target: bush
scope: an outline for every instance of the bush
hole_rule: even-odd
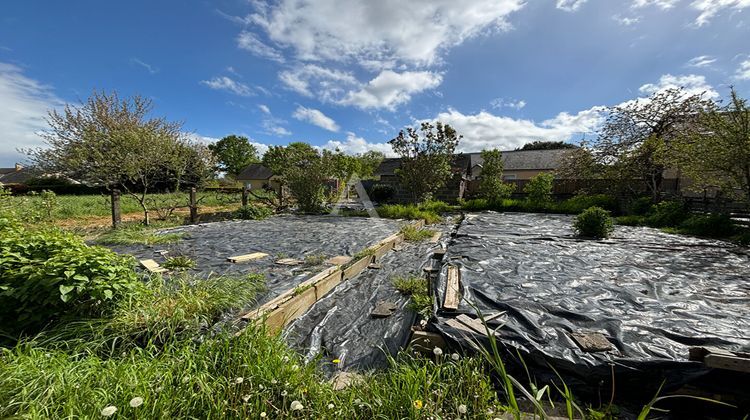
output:
[[[617,200],[613,197],[605,194],[598,194],[596,195],[578,195],[554,205],[552,209],[556,212],[568,214],[578,214],[591,207],[600,207],[613,212],[618,210]]]
[[[736,228],[733,222],[729,216],[724,214],[710,214],[708,215],[692,215],[679,225],[679,231],[699,236],[714,237],[728,237],[732,235],[736,232]]]
[[[111,302],[129,293],[138,282],[133,267],[134,259],[119,256],[105,248],[88,246],[78,237],[54,228],[32,230],[8,224],[0,232],[0,316],[6,325],[11,325],[18,331],[34,328],[65,315],[86,315],[103,312]]]
[[[370,199],[376,202],[386,202],[390,200],[395,194],[395,189],[393,186],[386,184],[375,184],[371,189],[369,193]]]
[[[627,207],[627,214],[632,215],[646,215],[651,209],[652,205],[652,201],[651,197],[640,197],[630,202]]]
[[[239,208],[234,214],[235,218],[246,220],[261,220],[269,217],[273,214],[273,210],[265,206],[257,205],[247,205]]]
[[[647,216],[647,225],[654,227],[675,227],[680,225],[689,215],[689,214],[683,202],[677,201],[665,201],[652,206]]]
[[[574,224],[574,228],[577,234],[582,237],[599,238],[605,238],[609,236],[613,230],[613,225],[612,220],[608,211],[600,207],[590,207],[578,215]]]
[[[551,202],[554,178],[553,174],[547,173],[539,173],[530,179],[524,188],[524,192],[528,194],[528,201],[538,206],[543,206]]]

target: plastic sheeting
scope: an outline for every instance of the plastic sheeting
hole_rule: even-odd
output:
[[[498,331],[499,339],[513,356],[519,351],[526,364],[545,368],[549,365],[584,385],[607,389],[613,371],[619,387],[630,382],[638,389],[650,392],[665,378],[668,386],[678,386],[707,372],[700,363],[687,361],[689,346],[713,346],[736,351],[750,351],[750,321],[747,317],[750,301],[750,258],[747,252],[728,243],[667,234],[654,229],[618,226],[609,240],[584,240],[575,238],[572,229],[573,218],[569,216],[490,212],[467,215],[449,246],[441,275],[435,290],[442,302],[447,264],[460,266],[463,298],[458,312],[474,314],[473,305],[484,313],[507,311],[503,317],[490,323],[494,327],[505,323]],[[613,351],[598,353],[583,353],[568,334],[581,331],[602,333],[613,345]],[[435,327],[449,338],[466,345],[466,336],[443,323],[452,315],[442,313]]]
[[[173,244],[146,246],[111,246],[116,252],[133,255],[139,259],[151,258],[162,264],[168,256],[184,255],[192,259],[198,264],[191,272],[196,275],[262,273],[267,279],[265,292],[257,298],[261,304],[294,287],[321,270],[323,266],[287,266],[275,264],[279,258],[292,258],[303,260],[307,256],[323,255],[327,257],[342,255],[353,255],[365,248],[376,243],[398,231],[403,222],[398,220],[327,216],[303,216],[281,215],[262,220],[230,221],[186,226],[162,231],[159,233],[185,233],[184,238]],[[236,264],[227,261],[227,257],[253,253],[262,252],[270,255],[261,259]],[[158,251],[168,251],[163,257]]]
[[[369,269],[354,278],[339,285],[330,293],[321,299],[304,314],[287,327],[284,334],[288,342],[310,360],[320,357],[321,366],[328,374],[339,370],[358,370],[385,367],[387,354],[395,354],[399,349],[407,344],[416,315],[413,311],[407,308],[409,297],[403,295],[394,288],[392,282],[395,277],[413,275],[424,276],[422,268],[431,263],[432,251],[441,245],[425,241],[418,243],[403,242],[401,250],[389,252],[379,260],[380,269]],[[375,318],[370,315],[380,301],[394,303],[397,308],[394,314],[386,318]],[[450,225],[430,225],[428,228],[447,232]],[[335,359],[341,360],[337,365],[331,362]]]

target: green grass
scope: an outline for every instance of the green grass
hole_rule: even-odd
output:
[[[305,255],[304,260],[304,265],[309,266],[317,266],[322,264],[328,259],[327,255],[321,253],[317,253],[315,254],[311,254]]]
[[[426,240],[432,237],[436,232],[436,231],[425,229],[419,229],[411,225],[404,225],[399,232],[403,234],[406,241],[415,242]]]
[[[184,235],[180,233],[157,234],[157,226],[151,226],[148,227],[138,224],[126,225],[116,229],[111,229],[106,231],[95,239],[95,243],[105,245],[153,245],[173,243],[178,242]]]
[[[109,195],[58,195],[54,206],[51,210],[51,215],[53,220],[75,219],[96,216],[111,216],[111,203]],[[231,194],[212,192],[198,192],[199,206],[215,206],[232,205],[242,202],[240,193]],[[155,207],[176,206],[188,206],[188,192],[160,194],[150,194],[148,202],[152,211]],[[120,202],[122,214],[135,213],[140,213],[142,210],[137,200],[130,195],[122,195]],[[12,197],[11,199],[21,206],[42,207],[42,198],[38,196],[29,196],[27,197]]]
[[[427,279],[417,276],[398,277],[394,278],[392,282],[395,288],[404,295],[410,296],[409,308],[420,315],[425,319],[429,318],[432,310],[432,300],[429,295]]]
[[[188,257],[179,255],[175,256],[166,258],[166,260],[161,266],[170,270],[185,270],[192,269],[196,267],[196,262],[192,259]]]
[[[376,209],[380,217],[392,219],[425,220],[426,223],[431,224],[440,222],[443,219],[438,214],[432,211],[422,209],[415,205],[405,205],[396,204],[392,205],[384,205]]]

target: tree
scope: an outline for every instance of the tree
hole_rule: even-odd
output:
[[[569,149],[574,149],[578,147],[573,144],[568,143],[561,141],[533,141],[533,142],[525,144],[520,148],[515,149],[518,150],[546,150]]]
[[[502,180],[504,165],[502,158],[502,152],[498,149],[493,149],[489,150],[482,150],[481,155],[483,161],[480,179],[479,192],[482,197],[491,201],[498,201],[509,197],[515,189],[515,184],[504,183]]]
[[[359,161],[358,176],[362,179],[372,178],[375,172],[385,158],[385,156],[382,152],[374,151],[369,151],[357,156]]]
[[[750,202],[750,110],[746,99],[741,98],[732,87],[729,102],[724,106],[712,104],[699,112],[691,129],[683,132],[676,140],[670,158],[685,175],[693,181],[692,188],[701,189],[708,187],[719,187],[730,196],[743,197]]]
[[[285,146],[272,146],[264,156],[263,163],[278,177],[281,185],[280,192],[280,201],[283,201],[283,189],[288,188],[292,196],[296,201],[300,210],[304,212],[316,212],[321,209],[324,199],[324,184],[332,174],[333,158],[334,153],[328,152],[320,153],[307,143],[295,142]]]
[[[576,168],[563,168],[562,172],[568,173],[575,172],[580,174],[574,178],[583,179],[589,176],[608,180],[612,188],[618,193],[638,194],[644,189],[649,192],[654,202],[660,199],[662,187],[663,173],[667,166],[666,153],[670,148],[673,140],[695,115],[710,105],[712,101],[704,100],[700,94],[689,95],[681,87],[655,92],[650,98],[630,101],[609,109],[606,121],[593,142],[581,144],[589,154],[585,152],[571,154],[575,159],[569,159],[567,163],[576,163]]]
[[[539,206],[544,206],[552,201],[552,196],[554,177],[551,173],[541,172],[531,178],[524,188],[524,192],[528,194],[528,201]]]
[[[215,156],[219,164],[218,170],[227,172],[230,176],[236,176],[246,167],[252,163],[259,162],[257,147],[250,143],[249,139],[243,136],[230,135],[223,138],[215,143],[208,146]]]
[[[424,121],[419,130],[409,127],[405,133],[402,129],[396,138],[389,141],[395,153],[401,156],[401,166],[396,172],[402,183],[411,194],[416,202],[421,202],[429,199],[435,191],[444,185],[452,174],[451,165],[454,152],[462,136],[458,135],[456,131],[449,125],[438,122],[434,125]]]
[[[90,184],[122,189],[138,200],[144,213],[144,224],[149,224],[148,192],[157,185],[178,188],[187,180],[195,184],[205,179],[206,174],[203,168],[211,164],[210,159],[196,145],[189,142],[179,123],[169,122],[162,118],[147,118],[152,109],[152,102],[138,95],[121,100],[115,91],[110,94],[95,91],[87,101],[78,105],[66,105],[62,112],[50,111],[47,120],[50,129],[41,134],[48,147],[27,150],[33,164],[44,171],[55,173]]]

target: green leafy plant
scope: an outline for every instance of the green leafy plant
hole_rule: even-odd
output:
[[[328,258],[325,254],[321,254],[320,253],[316,254],[309,254],[304,257],[304,264],[308,266],[315,266],[320,265]]]
[[[246,220],[261,220],[269,217],[273,214],[273,210],[268,207],[260,205],[247,205],[239,208],[234,214],[235,218]]]
[[[574,223],[574,229],[579,236],[594,238],[606,238],[613,232],[613,224],[609,212],[599,207],[590,207],[578,215]]]
[[[421,219],[430,224],[439,222],[443,219],[438,214],[432,211],[426,210],[418,206],[409,204],[411,205],[385,205],[378,208],[378,216],[391,219],[398,219],[417,220]]]
[[[122,257],[105,248],[88,246],[79,237],[55,228],[30,229],[19,226],[6,226],[0,233],[0,270],[3,274],[0,279],[0,316],[17,330],[32,328],[57,319],[64,315],[73,316],[101,313],[111,306],[112,302],[130,293],[138,281],[133,268],[134,262],[132,258]]]
[[[524,188],[524,191],[527,195],[528,201],[538,206],[543,206],[552,202],[552,194],[554,178],[552,174],[543,172],[538,174],[531,178]]]
[[[429,294],[428,283],[424,277],[413,276],[397,277],[393,279],[393,284],[396,289],[403,294],[411,297],[411,299],[408,307],[415,312],[424,318],[429,318],[432,310],[432,299]]]
[[[178,256],[168,257],[166,260],[161,266],[170,270],[185,270],[192,269],[196,267],[196,262],[192,259],[186,256],[180,255],[176,255]]]
[[[369,198],[376,202],[386,202],[390,200],[394,196],[395,192],[395,188],[393,186],[386,184],[375,184],[371,189],[369,193]]]
[[[647,225],[654,227],[674,227],[680,225],[689,215],[684,203],[677,201],[664,201],[653,206],[652,207],[647,216]]]

